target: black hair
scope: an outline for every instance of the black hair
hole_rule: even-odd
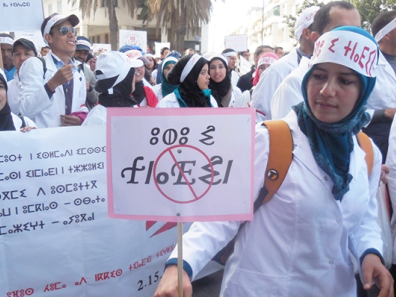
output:
[[[275,50],[274,48],[275,54],[277,50],[282,49],[283,51],[283,47],[275,47]]]
[[[312,24],[312,31],[318,32],[321,36],[324,32],[325,27],[330,23],[330,12],[332,8],[339,8],[347,10],[352,10],[356,9],[354,5],[348,2],[342,1],[335,1],[327,4],[321,7],[316,13],[314,17],[314,20]]]
[[[373,21],[371,29],[372,31],[372,35],[374,36],[389,23],[394,19],[396,18],[396,11],[394,10],[390,11],[387,11],[379,14]]]
[[[235,50],[230,48],[226,48],[228,49],[223,50],[221,54],[224,54],[230,52],[235,52]]]
[[[248,52],[246,53],[250,53],[249,49],[246,49],[248,50],[238,52],[239,57],[240,56],[244,54],[242,53]]]
[[[45,27],[50,19],[54,16],[57,15],[59,15],[59,13],[54,13],[52,14],[46,18],[44,20],[41,26],[41,31],[44,38],[44,33]],[[51,29],[49,33],[51,35],[53,35],[52,28]]]
[[[171,50],[167,47],[163,47],[162,49],[161,47],[160,54],[163,55],[166,50]]]
[[[262,46],[258,46],[255,51],[254,55],[257,57],[259,57],[261,54],[265,49],[269,49],[273,50],[273,48],[271,46],[267,45],[260,45]]]

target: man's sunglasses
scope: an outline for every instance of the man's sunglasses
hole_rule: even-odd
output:
[[[65,36],[63,35],[67,35],[70,32],[75,35],[76,35],[76,29],[73,27],[68,27],[64,26],[60,28],[59,29],[60,35]]]

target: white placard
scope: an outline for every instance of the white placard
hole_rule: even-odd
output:
[[[248,220],[252,218],[253,191],[254,127],[254,109],[188,108],[140,109],[110,108],[107,114],[108,133],[107,137],[108,147],[109,215],[116,218],[137,219],[165,221],[201,221]]]
[[[145,31],[124,30],[123,30],[119,30],[119,47],[121,47],[125,45],[134,45],[138,46],[145,52],[147,52],[147,32]]]
[[[242,34],[240,35],[233,35],[225,36],[225,48],[229,48],[234,50],[237,52],[246,51],[248,48],[248,37],[246,34]]]
[[[170,50],[170,43],[168,42],[161,43],[155,42],[155,55],[156,57],[160,57],[161,55],[161,49],[165,47],[169,48]]]
[[[13,32],[18,31],[33,31],[41,29],[41,25],[44,19],[44,14],[42,1],[38,0],[22,1],[0,0],[0,31],[9,31]]]
[[[109,219],[107,213],[106,161],[105,126],[94,126],[90,127],[68,127],[39,129],[24,133],[15,131],[9,132],[0,132],[0,237],[0,296],[33,296],[37,297],[66,296],[152,296],[164,269],[164,264],[173,248],[177,238],[175,223],[120,220]],[[185,224],[186,231],[190,226]]]
[[[47,46],[43,39],[41,32],[42,31],[18,31],[16,32],[15,33],[15,40],[19,39],[20,38],[26,38],[33,41],[36,46],[36,47],[40,48],[44,46]]]
[[[93,46],[93,51],[95,55],[99,55],[107,51],[111,51],[111,44],[102,44],[94,43]]]

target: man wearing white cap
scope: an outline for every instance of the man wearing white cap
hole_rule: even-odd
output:
[[[371,137],[376,145],[379,147],[383,156],[383,162],[385,162],[388,150],[388,142],[391,125],[396,111],[396,22],[396,10],[380,13],[374,20],[372,24],[372,34],[375,38],[380,48],[380,52],[376,85],[368,101],[367,106],[368,111],[372,117],[371,122],[363,131]]]
[[[316,42],[321,35],[339,26],[355,26],[360,27],[361,21],[359,13],[351,3],[342,1],[334,1],[323,6],[316,12],[312,26],[312,31],[311,36],[312,42]],[[293,105],[300,103],[303,99],[301,88],[302,79],[309,68],[309,59],[303,56],[297,69],[296,69],[285,78],[276,90],[271,100],[271,113],[272,119],[280,119],[286,116],[291,110]]]
[[[3,61],[4,71],[7,81],[8,81],[12,80],[15,72],[16,72],[16,68],[14,66],[12,62],[12,47],[14,42],[14,38],[10,35],[5,33],[0,33],[0,43],[2,59]]]
[[[86,116],[88,110],[85,106],[86,92],[86,81],[83,72],[79,70],[72,59],[74,53],[76,48],[76,31],[74,27],[79,23],[78,17],[74,15],[70,15],[65,17],[55,13],[45,19],[41,27],[41,31],[45,41],[51,47],[51,52],[44,57],[45,66],[39,59],[29,59],[22,66],[19,72],[21,82],[23,87],[19,97],[19,105],[21,113],[33,119],[39,128],[64,126],[75,125],[81,125]]]
[[[74,54],[74,58],[80,63],[78,67],[83,71],[86,81],[87,91],[86,104],[89,109],[93,108],[96,104],[98,99],[98,94],[95,90],[96,79],[94,74],[90,68],[86,63],[87,58],[92,46],[89,39],[83,36],[77,36],[76,50]]]
[[[240,77],[236,70],[237,52],[234,50],[229,48],[222,51],[224,52],[220,53],[227,59],[228,63],[228,67],[231,79],[231,82],[233,86],[237,86],[238,81]]]
[[[297,39],[300,43],[300,46],[295,48],[288,54],[275,63],[263,73],[255,89],[252,94],[252,107],[256,108],[256,122],[264,120],[271,120],[272,118],[270,108],[271,98],[280,84],[293,70],[297,68],[303,56],[309,57],[313,51],[314,45],[310,38],[311,31],[310,27],[313,22],[314,16],[319,7],[313,6],[312,7],[306,8],[299,16],[295,24],[295,29],[294,33]]]

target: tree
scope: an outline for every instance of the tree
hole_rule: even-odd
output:
[[[159,31],[160,27],[168,29],[168,40],[171,44],[172,49],[175,49],[181,53],[184,49],[184,39],[188,33],[197,34],[199,31],[201,26],[201,22],[208,23],[211,10],[211,0],[146,0],[144,1],[149,8],[147,18],[149,22],[155,18],[156,20],[157,36]]]
[[[117,48],[118,26],[118,22],[115,7],[117,8],[118,0],[103,0],[106,8],[107,8],[107,14],[109,19],[110,39],[112,50],[116,50]],[[83,18],[87,17],[90,18],[92,11],[94,15],[98,7],[99,0],[80,0],[79,7],[82,13]],[[124,7],[126,6],[129,13],[133,19],[135,10],[138,6],[138,0],[122,0]],[[73,0],[68,0],[69,2]]]
[[[376,16],[380,13],[385,11],[392,10],[396,10],[396,1],[394,0],[355,0],[351,2],[359,12],[362,22],[362,27],[371,33],[371,25]]]

